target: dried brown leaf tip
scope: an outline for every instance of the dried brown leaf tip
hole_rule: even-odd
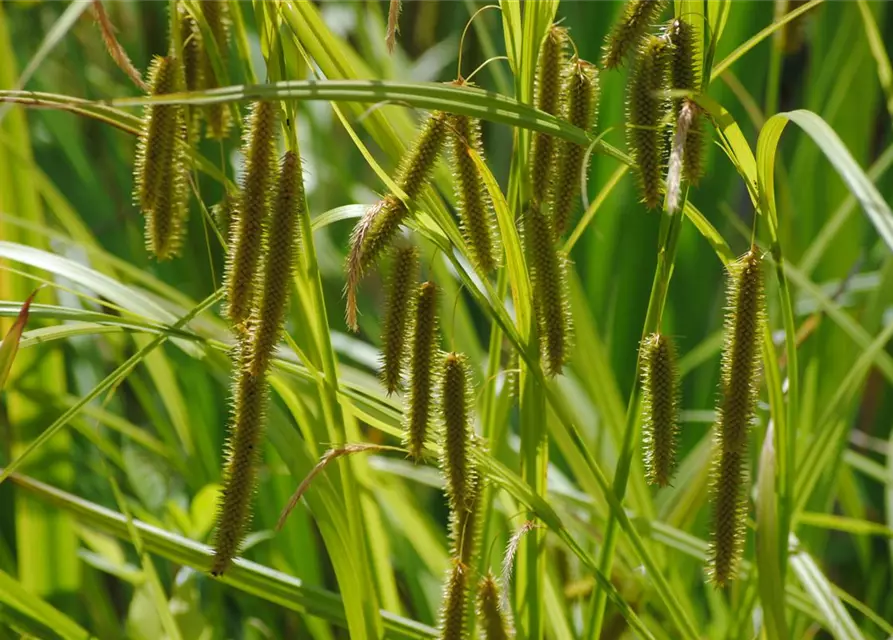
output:
[[[616,23],[607,37],[603,50],[602,66],[607,69],[613,69],[622,65],[624,60],[642,38],[650,26],[655,23],[666,5],[666,0],[627,0],[620,20]]]
[[[669,338],[661,334],[652,334],[643,341],[641,348],[643,403],[643,448],[645,460],[646,478],[649,483],[664,487],[669,485],[675,469],[676,459],[676,446],[679,426],[678,407],[678,375],[675,351]]]
[[[683,178],[692,184],[697,184],[704,172],[704,138],[705,134],[700,109],[687,97],[673,98],[674,120],[677,124],[677,133],[681,122],[686,126],[685,135],[681,137]],[[671,89],[695,92],[698,88],[698,74],[697,61],[698,45],[691,25],[681,18],[672,20],[667,30],[672,46],[670,69]],[[689,109],[688,114],[683,114],[683,108]]]
[[[423,122],[418,135],[409,151],[403,159],[398,170],[395,182],[406,194],[410,201],[416,198],[427,184],[434,166],[445,143],[447,115],[443,112],[436,111],[430,113]]]
[[[408,213],[408,209],[400,199],[392,195],[388,195],[368,209],[352,231],[346,267],[346,307],[345,318],[348,326],[353,332],[358,330],[356,291],[359,283],[367,271],[378,259],[391,242]]]
[[[538,109],[552,115],[559,115],[560,99],[563,89],[563,74],[566,62],[569,39],[565,28],[553,25],[545,36],[539,55],[537,68],[535,104]],[[530,167],[531,197],[534,202],[540,205],[544,204],[549,192],[555,160],[556,142],[552,136],[535,131],[532,137]]]
[[[396,37],[399,30],[399,16],[401,9],[401,0],[390,0],[389,5],[388,22],[387,26],[386,41],[388,51],[391,55],[395,47]]]
[[[640,189],[644,203],[650,208],[658,208],[661,202],[661,184],[665,143],[662,123],[668,107],[668,102],[664,97],[669,60],[670,46],[666,38],[648,35],[642,43],[629,80],[627,95],[627,124],[628,146],[638,171]]]
[[[473,152],[484,162],[480,120],[459,115],[450,116],[449,131],[449,138],[456,189],[457,209],[462,233],[470,252],[469,258],[474,266],[483,273],[489,273],[498,265],[495,251],[496,235],[495,215],[492,204],[477,163],[472,155]]]
[[[211,574],[218,577],[226,571],[237,554],[250,524],[251,516],[251,503],[255,489],[265,421],[265,415],[268,389],[264,375],[253,375],[250,369],[251,351],[244,342],[236,349],[234,378],[232,396],[232,413],[226,465],[224,471],[223,492],[218,508],[213,560]]]
[[[276,159],[275,155],[278,109],[274,102],[256,102],[253,107],[247,121],[243,150],[245,161],[241,183],[241,192],[229,248],[226,271],[228,314],[233,324],[238,326],[245,323],[253,307],[256,290],[255,284],[261,269],[261,253],[269,216],[269,203],[275,176]]]
[[[754,419],[758,395],[762,338],[762,324],[764,320],[764,296],[760,254],[754,248],[729,267],[725,337],[722,360],[722,393],[716,432],[716,449],[714,456],[712,488],[714,505],[712,535],[708,558],[708,570],[711,581],[720,588],[735,580],[743,549],[747,509],[748,447],[748,432]]]
[[[149,252],[160,260],[169,259],[177,254],[182,243],[183,229],[188,212],[187,167],[185,150],[187,141],[185,109],[182,105],[150,105],[145,106],[142,126],[138,137],[135,168],[135,198],[146,218],[146,241]],[[183,88],[182,68],[174,56],[154,58],[149,71],[150,95],[155,96],[178,92]]]
[[[227,68],[229,56],[230,26],[229,7],[227,0],[200,0],[198,5],[210,33],[213,37],[213,43],[223,69]],[[232,124],[229,106],[222,103],[206,105],[204,113],[207,124],[206,137],[213,139],[225,139],[229,134]],[[202,58],[204,82],[207,88],[216,88],[220,86],[223,78],[218,78],[211,60],[209,43],[205,43],[205,53]]]
[[[565,254],[554,247],[552,227],[548,218],[537,206],[531,204],[524,214],[524,234],[534,300],[533,304],[537,319],[539,340],[546,374],[552,376],[560,374],[569,357],[572,334],[572,322],[568,300]]]
[[[421,457],[430,423],[433,406],[433,395],[437,374],[435,358],[439,343],[438,318],[437,314],[439,293],[436,285],[430,281],[422,284],[418,289],[415,307],[415,318],[411,349],[407,405],[404,420],[404,442],[411,456],[417,460]]]
[[[553,227],[556,242],[565,232],[574,206],[580,195],[581,178],[585,170],[584,161],[587,151],[586,147],[563,139],[559,144],[557,166],[557,173],[553,182],[551,195]],[[598,72],[595,66],[585,61],[577,59],[571,62],[562,107],[562,115],[571,124],[588,132],[594,128],[597,114],[599,86],[598,81]]]
[[[477,611],[484,640],[509,640],[515,637],[510,614],[502,607],[501,590],[497,580],[491,573],[487,573],[479,583],[477,599]]]
[[[412,319],[415,309],[415,292],[419,271],[419,256],[416,247],[408,245],[398,248],[395,252],[389,284],[382,333],[382,353],[380,377],[389,395],[400,389],[407,358],[407,345],[413,324]]]
[[[288,151],[283,157],[278,177],[278,183],[274,199],[265,254],[264,268],[252,337],[254,354],[251,364],[253,374],[260,375],[267,371],[281,335],[286,313],[294,268],[300,244],[300,217],[305,205],[301,159],[295,151]]]

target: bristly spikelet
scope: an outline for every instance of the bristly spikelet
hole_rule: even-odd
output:
[[[580,193],[581,177],[584,170],[584,160],[587,151],[586,147],[563,139],[558,147],[557,173],[553,182],[551,194],[553,231],[556,241],[565,233],[569,219]],[[563,102],[562,115],[571,124],[588,132],[595,126],[598,103],[598,72],[595,66],[583,60],[572,61]]]
[[[495,216],[491,200],[484,183],[477,164],[470,154],[472,150],[484,161],[480,120],[458,115],[450,117],[449,136],[450,148],[452,152],[456,189],[457,211],[463,236],[468,245],[472,264],[483,273],[489,273],[498,265],[495,253]]]
[[[566,275],[566,256],[554,247],[552,227],[548,218],[536,205],[531,204],[524,214],[524,232],[528,263],[530,269],[535,311],[538,322],[540,345],[546,373],[551,376],[560,374],[569,357],[572,332],[572,322],[569,308]]]
[[[390,243],[408,213],[408,209],[402,201],[395,196],[389,194],[367,210],[365,214],[353,229],[350,239],[350,246],[346,263],[346,282],[345,286],[346,300],[345,320],[351,331],[358,331],[356,292],[358,284],[369,267],[373,265]]]
[[[563,82],[562,74],[565,66],[568,42],[568,37],[566,28],[553,25],[545,36],[539,55],[537,68],[535,105],[540,110],[551,115],[558,115]],[[537,132],[532,137],[530,167],[531,199],[537,204],[542,205],[548,195],[555,158],[555,139],[549,135]]]
[[[629,80],[627,96],[627,129],[629,149],[638,170],[639,183],[644,203],[650,208],[657,208],[661,202],[660,186],[662,175],[662,159],[665,154],[665,137],[662,130],[662,121],[668,105],[661,93],[665,91],[665,85],[669,60],[670,46],[665,38],[649,35],[642,43]]]
[[[627,0],[621,19],[616,23],[607,37],[603,49],[602,66],[606,69],[613,69],[621,65],[624,59],[634,48],[646,32],[650,25],[654,23],[660,15],[666,4],[666,0]]]
[[[446,582],[440,614],[440,638],[444,640],[464,639],[468,637],[465,631],[466,614],[469,603],[473,600],[471,573],[479,548],[479,534],[481,522],[481,509],[482,481],[477,475],[469,488],[471,502],[465,507],[459,510],[451,510],[450,517],[452,566]]]
[[[200,0],[199,5],[202,14],[213,37],[223,67],[226,68],[228,64],[229,40],[229,13],[228,2],[224,0]],[[206,137],[213,139],[224,139],[228,137],[232,122],[228,105],[220,103],[205,106],[205,116],[207,123]],[[202,59],[204,82],[208,88],[216,88],[220,86],[220,79],[216,77],[210,57],[206,52]]]
[[[710,579],[716,586],[723,587],[735,579],[744,544],[747,507],[747,464],[749,427],[753,421],[758,397],[764,298],[760,255],[755,247],[729,267],[728,302],[722,363],[722,395],[718,411],[712,485],[714,506],[712,536],[708,558]]]
[[[409,380],[407,404],[404,421],[404,442],[411,456],[417,460],[421,457],[431,418],[433,392],[435,388],[436,374],[435,354],[438,347],[439,339],[437,312],[438,290],[436,285],[430,281],[424,283],[419,287],[415,306],[415,320],[411,346]]]
[[[236,348],[233,387],[233,401],[228,444],[228,458],[225,466],[223,482],[224,486],[218,509],[211,575],[220,576],[225,572],[238,552],[251,520],[251,503],[255,489],[264,425],[267,397],[267,384],[264,376],[253,375],[250,370],[250,350],[245,343]]]
[[[653,334],[644,339],[641,347],[643,415],[643,445],[646,479],[651,484],[656,484],[662,487],[668,486],[672,478],[676,462],[676,443],[678,432],[678,375],[674,348],[669,338],[661,334]]]
[[[185,150],[187,139],[185,107],[181,105],[148,105],[144,111],[143,127],[138,138],[135,168],[135,197],[146,218],[145,230],[147,250],[159,260],[169,259],[177,254],[182,242],[183,229],[188,212],[187,169]],[[182,68],[175,57],[155,57],[149,71],[150,94],[154,96],[177,92],[183,88]]]
[[[688,23],[678,17],[669,24],[668,33],[673,48],[670,66],[671,89],[695,92],[698,87],[698,71],[696,67],[697,46],[692,28]],[[685,139],[683,156],[683,176],[690,184],[697,184],[703,173],[703,143],[704,133],[700,109],[686,97],[673,98],[674,122],[678,122],[683,105],[687,103],[694,108]]]
[[[445,356],[442,373],[440,400],[443,419],[443,445],[442,464],[446,481],[446,490],[451,509],[455,512],[467,509],[471,503],[470,490],[474,482],[474,474],[470,459],[470,449],[472,445],[472,431],[470,419],[470,386],[467,359],[463,354],[450,353]]]
[[[478,587],[477,606],[478,617],[480,621],[484,640],[508,640],[515,637],[510,614],[503,609],[500,596],[500,587],[495,577],[489,571],[480,582]]]
[[[406,194],[410,202],[420,193],[427,183],[445,141],[447,115],[443,112],[436,111],[430,113],[421,125],[419,133],[408,153],[404,157],[398,170],[395,182]]]
[[[183,61],[185,84],[187,91],[196,91],[202,88],[203,75],[204,71],[202,58],[204,54],[201,33],[195,20],[183,4],[178,4],[177,9],[180,22],[180,38],[183,55]]]
[[[282,159],[270,222],[264,262],[264,270],[252,339],[253,355],[251,366],[253,375],[261,375],[267,371],[284,323],[295,262],[300,243],[300,217],[305,205],[301,158],[293,151],[287,151]]]
[[[455,559],[447,577],[444,591],[443,602],[441,606],[439,639],[444,640],[464,640],[468,637],[465,628],[466,611],[468,605],[469,569]]]
[[[237,210],[238,214],[230,241],[226,270],[228,314],[233,324],[240,325],[246,321],[254,303],[256,277],[259,272],[264,234],[267,226],[270,194],[272,190],[276,162],[275,157],[277,115],[278,109],[275,102],[256,102],[247,120],[243,149],[245,161],[241,184],[241,194]]]
[[[419,254],[415,246],[407,245],[396,250],[389,284],[382,330],[382,352],[380,377],[389,395],[400,389],[407,353],[407,338],[412,326],[411,317],[414,311],[414,293],[419,271]]]
[[[233,223],[238,219],[234,208],[237,206],[237,195],[227,190],[220,202],[213,206],[211,212],[216,223],[218,229],[228,244],[232,232]]]

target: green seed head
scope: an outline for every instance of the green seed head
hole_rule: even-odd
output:
[[[495,216],[492,203],[485,186],[477,164],[470,154],[472,150],[483,160],[483,147],[481,141],[481,125],[479,120],[463,116],[450,116],[449,138],[452,155],[456,188],[457,208],[462,234],[469,248],[471,262],[480,272],[489,273],[497,266],[497,259],[495,255]]]
[[[469,569],[454,560],[453,565],[449,571],[444,589],[444,595],[440,613],[439,638],[443,640],[466,640],[468,636],[465,630],[465,622],[469,596]]]
[[[182,244],[183,230],[188,211],[187,166],[185,151],[187,140],[185,108],[181,105],[149,105],[145,108],[143,124],[138,139],[135,168],[135,197],[146,218],[145,234],[148,251],[160,261],[176,256]],[[175,57],[155,57],[149,71],[150,96],[179,92],[184,85],[182,69]]]
[[[545,37],[539,54],[537,70],[535,103],[538,109],[552,115],[558,115],[561,95],[563,90],[563,71],[565,67],[569,40],[566,29],[553,25]],[[554,168],[556,143],[554,137],[541,133],[534,133],[532,140],[530,166],[531,198],[535,203],[543,204],[549,192],[551,177]]]
[[[691,26],[682,19],[676,18],[669,25],[667,31],[672,47],[670,69],[671,87],[677,90],[696,91],[698,87],[697,53],[698,49]],[[687,103],[694,109],[692,118],[685,138],[683,158],[683,176],[692,184],[697,184],[703,173],[703,143],[704,134],[700,111],[687,97],[673,98],[674,121],[678,122],[683,105]]]
[[[224,0],[200,0],[199,5],[202,14],[214,39],[224,69],[228,64],[228,58],[230,34],[230,23],[228,3]],[[228,105],[219,103],[205,106],[204,114],[207,124],[206,137],[213,139],[224,139],[228,137],[232,122]],[[220,79],[216,77],[210,58],[206,53],[202,59],[204,80],[208,88],[215,88],[220,86]]]
[[[365,214],[353,229],[350,240],[350,247],[346,264],[346,323],[352,331],[358,331],[356,291],[357,286],[369,267],[373,265],[390,244],[400,225],[408,214],[408,210],[402,201],[390,194],[367,210]]]
[[[433,392],[435,388],[436,375],[435,354],[438,348],[439,338],[437,315],[438,291],[436,284],[429,281],[419,287],[416,300],[414,331],[411,346],[409,380],[409,390],[404,421],[405,433],[404,442],[411,456],[417,460],[421,457],[431,418]]]
[[[402,161],[395,180],[396,184],[405,192],[410,200],[414,200],[428,182],[431,173],[445,141],[447,115],[442,112],[431,112],[422,124],[419,134],[409,152]]]
[[[641,39],[651,25],[658,19],[666,4],[666,0],[627,0],[621,19],[616,23],[607,37],[603,49],[602,66],[607,69],[613,69],[621,65],[623,61]]]
[[[472,586],[470,574],[478,553],[481,521],[480,499],[482,494],[481,480],[477,476],[470,487],[471,503],[465,508],[458,511],[452,510],[450,518],[452,545],[452,558],[453,566],[447,579],[440,615],[440,637],[447,640],[468,638],[465,632],[465,622],[469,604],[473,599]]]
[[[269,202],[274,180],[276,162],[275,157],[277,117],[278,108],[274,102],[256,102],[253,107],[247,121],[243,152],[245,160],[237,216],[230,242],[226,271],[228,302],[228,314],[234,325],[241,325],[247,320],[255,301],[255,283],[261,270],[261,256],[264,237],[268,222]]]
[[[580,195],[581,177],[585,169],[584,164],[587,148],[569,141],[562,140],[559,144],[557,166],[557,173],[553,182],[551,195],[553,223],[553,230],[556,241],[564,234],[576,201]],[[562,111],[562,115],[568,122],[588,132],[594,128],[597,115],[598,99],[598,72],[595,66],[583,60],[575,60],[570,66]]]
[[[627,99],[627,121],[628,145],[638,170],[640,187],[645,205],[652,209],[660,206],[661,200],[660,188],[663,159],[666,154],[666,144],[662,122],[669,103],[660,94],[665,90],[670,47],[666,39],[658,36],[648,36],[642,43],[629,80]]]
[[[396,250],[389,285],[382,335],[382,364],[380,376],[389,396],[400,388],[407,354],[407,341],[412,325],[415,299],[414,294],[419,271],[419,256],[416,247],[408,245]]]
[[[444,358],[440,397],[443,417],[443,452],[442,463],[446,479],[446,487],[451,509],[455,512],[467,510],[471,503],[470,489],[474,482],[474,473],[470,459],[470,449],[472,445],[472,431],[470,417],[470,386],[467,359],[464,355],[450,353]]]
[[[185,86],[188,91],[197,91],[203,89],[203,78],[204,72],[203,65],[204,49],[200,30],[195,20],[187,10],[185,5],[178,4],[177,9],[180,22],[180,36],[183,55]]]
[[[227,460],[224,472],[224,487],[218,510],[213,564],[211,570],[211,575],[220,576],[225,572],[238,552],[251,521],[251,503],[256,484],[258,462],[260,457],[267,399],[267,384],[264,376],[254,376],[250,370],[251,352],[244,342],[236,351],[236,360],[234,370],[233,399]]]
[[[713,496],[714,502],[713,533],[709,555],[709,571],[712,582],[717,586],[724,586],[735,579],[742,552],[745,535],[748,440],[749,428],[754,419],[758,395],[764,299],[760,254],[753,249],[729,267],[728,304],[725,328],[725,339],[722,361],[722,396],[718,414],[716,447],[713,470]]]
[[[500,596],[500,588],[496,578],[489,571],[480,582],[478,588],[477,605],[478,615],[483,633],[484,640],[508,640],[514,637],[514,632],[509,614],[503,609]]]
[[[524,214],[524,234],[533,292],[534,306],[538,322],[540,344],[546,373],[551,376],[559,374],[569,357],[572,334],[572,321],[569,307],[566,274],[566,256],[555,248],[553,240],[554,235],[549,219],[532,203]]]
[[[228,243],[232,235],[232,230],[233,224],[237,219],[236,212],[237,200],[237,196],[230,191],[226,191],[221,201],[212,207],[212,213],[218,229]]]
[[[668,337],[660,334],[652,334],[644,340],[641,347],[643,402],[643,448],[645,460],[646,478],[650,484],[656,484],[662,487],[668,486],[672,478],[676,462],[676,444],[678,432],[678,375],[674,348]]]
[[[299,155],[293,151],[287,151],[282,160],[270,223],[259,302],[253,329],[254,356],[251,363],[253,375],[261,375],[266,372],[281,334],[288,305],[288,301],[294,267],[300,244],[300,218],[305,203],[303,186],[302,165]]]

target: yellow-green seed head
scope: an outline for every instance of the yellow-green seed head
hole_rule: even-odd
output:
[[[395,181],[398,186],[407,194],[409,200],[413,200],[427,184],[445,140],[447,115],[443,112],[436,111],[429,114],[422,124],[419,133],[410,150],[401,163]]]
[[[228,66],[230,31],[229,27],[230,23],[228,2],[224,0],[200,0],[199,4],[200,10],[211,32],[224,69]],[[228,105],[219,103],[205,106],[204,113],[207,124],[206,137],[213,139],[224,139],[228,137],[232,122]],[[202,59],[204,68],[203,73],[207,88],[216,88],[221,86],[220,79],[216,77],[210,58],[206,51]]]
[[[728,303],[725,327],[725,338],[722,361],[722,392],[718,415],[713,471],[713,533],[708,558],[710,579],[717,586],[724,586],[735,579],[744,544],[747,507],[747,476],[748,432],[753,421],[758,397],[764,299],[760,254],[754,248],[729,267]]]
[[[145,232],[148,251],[158,259],[165,260],[177,255],[181,246],[184,227],[188,212],[187,167],[185,151],[187,136],[185,107],[181,105],[150,105],[145,108],[143,125],[138,138],[135,168],[135,197],[145,217]],[[179,92],[184,86],[182,68],[175,57],[155,57],[149,71],[150,96]]]
[[[350,240],[350,246],[346,263],[346,280],[345,291],[347,299],[345,317],[348,327],[353,331],[358,331],[356,291],[359,282],[368,270],[378,259],[391,242],[408,213],[408,210],[403,202],[395,196],[389,194],[367,210],[365,214],[353,229]]]
[[[443,601],[440,614],[439,636],[440,640],[466,640],[468,636],[465,630],[465,623],[469,597],[470,570],[454,559],[445,583]]]
[[[484,640],[508,640],[515,636],[509,612],[503,610],[500,594],[501,590],[497,580],[489,571],[480,582],[478,587],[477,604],[478,617],[480,621]]]
[[[238,197],[230,191],[226,191],[221,201],[212,207],[212,214],[218,229],[228,244],[230,237],[231,237],[233,224],[237,219],[236,210]]]
[[[678,375],[674,348],[669,338],[661,334],[652,334],[643,341],[641,349],[643,404],[643,444],[646,478],[649,483],[664,487],[669,485],[675,469],[676,459],[676,447],[678,432]]]
[[[661,203],[660,188],[666,145],[662,122],[668,107],[668,102],[661,94],[665,91],[670,50],[670,45],[664,37],[648,36],[642,43],[629,80],[627,96],[627,132],[629,149],[638,170],[639,184],[643,199],[648,208],[657,208]]]
[[[412,325],[415,301],[415,291],[419,270],[419,254],[415,246],[407,245],[396,250],[389,285],[382,332],[382,352],[380,376],[389,396],[400,388],[407,358],[407,344]]]
[[[657,21],[666,4],[666,0],[627,0],[622,16],[612,29],[607,38],[603,49],[602,66],[607,69],[613,69],[621,65],[628,54],[632,51],[651,25]]]
[[[580,194],[581,176],[586,168],[584,164],[587,148],[572,142],[563,140],[559,144],[556,176],[552,184],[551,200],[552,204],[553,231],[556,241],[565,233],[574,206]],[[588,132],[594,128],[597,116],[598,98],[598,72],[595,66],[585,61],[577,59],[571,63],[562,108],[562,116],[570,123]]]
[[[670,69],[671,89],[697,92],[698,86],[697,53],[698,48],[692,28],[684,19],[676,18],[669,24],[667,31],[672,47]],[[703,173],[704,132],[700,109],[686,97],[673,98],[674,122],[678,122],[683,104],[687,102],[695,109],[685,139],[683,158],[683,176],[690,184],[697,184]]]
[[[565,28],[553,25],[545,36],[539,55],[537,68],[535,104],[538,109],[552,115],[559,115],[560,97],[563,90],[563,72],[566,62],[569,39]],[[532,137],[530,167],[531,197],[536,204],[543,204],[548,195],[554,169],[556,144],[555,140],[552,136],[536,132]]]
[[[183,58],[185,86],[188,91],[197,91],[203,88],[204,71],[203,66],[204,48],[202,42],[201,32],[196,22],[184,5],[178,3],[177,8],[180,24],[180,36]]]
[[[440,397],[443,420],[443,449],[442,464],[446,480],[446,490],[452,510],[457,511],[468,509],[471,503],[470,488],[473,484],[474,472],[470,458],[470,450],[472,443],[470,386],[467,358],[462,354],[450,353],[444,357]]]
[[[470,487],[471,502],[468,507],[458,511],[451,510],[450,517],[452,568],[446,582],[444,597],[440,613],[440,637],[444,639],[467,638],[465,630],[468,608],[474,597],[471,575],[472,568],[475,564],[479,548],[479,536],[481,524],[481,509],[482,481],[477,475]]]
[[[261,258],[264,236],[268,224],[270,196],[274,182],[276,162],[275,156],[278,106],[272,102],[256,102],[253,107],[247,121],[243,147],[244,163],[237,217],[230,241],[226,271],[228,303],[228,314],[234,325],[241,325],[246,321],[255,302],[257,276],[261,269]]]
[[[404,442],[411,456],[417,460],[421,457],[431,418],[433,403],[432,399],[437,375],[435,357],[439,342],[437,310],[438,300],[438,287],[430,280],[419,287],[416,300],[414,329],[411,347],[408,396],[404,420]]]
[[[233,400],[226,462],[223,481],[224,486],[218,510],[214,548],[214,557],[211,570],[211,575],[220,576],[225,572],[238,552],[250,524],[251,516],[251,503],[256,486],[257,470],[264,431],[267,396],[267,383],[264,376],[255,376],[250,371],[250,350],[244,342],[236,351],[236,360],[233,373]]]
[[[453,167],[456,189],[457,211],[463,236],[469,248],[471,262],[480,272],[489,273],[497,266],[497,258],[495,252],[495,216],[492,203],[477,165],[470,153],[474,151],[484,161],[480,121],[466,116],[451,116],[449,126],[449,138],[453,161]]]
[[[254,356],[251,363],[252,371],[257,376],[266,372],[281,334],[288,306],[288,302],[295,262],[300,245],[300,217],[305,205],[301,158],[293,151],[287,151],[283,157],[279,172],[277,189],[273,205],[264,262],[264,269],[256,320],[253,327],[253,339]]]
[[[539,338],[545,372],[551,376],[560,374],[569,357],[572,334],[572,321],[569,308],[566,275],[566,258],[563,253],[555,248],[553,240],[554,235],[548,217],[532,203],[524,214],[524,233],[536,315],[538,320]]]

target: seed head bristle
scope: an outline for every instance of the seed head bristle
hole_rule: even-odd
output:
[[[502,608],[500,589],[497,579],[489,571],[480,582],[478,587],[477,606],[478,616],[481,622],[484,640],[508,640],[515,637],[510,614]]]
[[[536,315],[538,322],[540,344],[546,373],[551,376],[560,374],[569,357],[572,334],[572,322],[568,300],[565,254],[554,247],[552,228],[548,217],[532,203],[524,214],[524,233]]]
[[[443,640],[466,640],[465,622],[469,596],[469,569],[458,562],[454,560],[447,576],[444,591],[443,602],[441,608],[439,638]]]
[[[412,457],[417,461],[421,456],[431,419],[433,393],[437,376],[435,356],[439,343],[437,308],[438,302],[438,287],[432,282],[428,281],[419,286],[415,307],[415,318],[410,357],[409,385],[406,410],[404,420],[404,443]]]
[[[560,97],[563,91],[563,71],[565,67],[569,40],[566,28],[553,25],[547,33],[539,53],[536,80],[536,89],[535,104],[538,109],[552,115],[559,115]],[[549,193],[555,159],[556,141],[551,135],[535,132],[532,137],[530,168],[531,198],[537,205],[543,205]]]
[[[357,286],[369,267],[375,263],[383,252],[390,244],[400,225],[409,213],[403,201],[390,194],[368,209],[352,231],[348,256],[346,263],[346,309],[345,316],[347,325],[351,331],[358,331],[356,292]]]
[[[471,262],[480,272],[489,273],[497,266],[497,259],[495,255],[495,216],[492,203],[475,160],[469,153],[473,150],[484,161],[480,120],[458,115],[450,117],[449,136],[450,146],[452,153],[456,190],[457,208],[462,234],[469,248]]]
[[[445,141],[447,115],[443,112],[436,111],[430,113],[421,125],[419,133],[411,148],[402,161],[394,182],[407,194],[409,201],[414,200],[426,185]]]
[[[470,386],[467,358],[462,354],[450,353],[444,357],[440,397],[443,420],[443,449],[442,464],[446,480],[446,490],[452,510],[458,512],[469,508],[471,503],[470,488],[473,484],[475,475],[470,460],[470,448],[472,444],[470,393]]]
[[[714,506],[712,539],[708,556],[710,580],[719,588],[735,580],[743,549],[747,508],[747,479],[748,431],[754,419],[758,395],[764,302],[761,256],[753,249],[729,267],[728,302],[722,363],[722,392],[717,423],[712,485]]]
[[[666,0],[628,0],[624,8],[622,17],[614,26],[607,37],[603,49],[602,66],[606,69],[613,69],[622,65],[623,61],[641,39],[651,25],[657,21],[666,4]]]
[[[584,160],[587,150],[584,146],[565,140],[559,142],[556,178],[552,185],[551,195],[553,230],[556,241],[565,233],[574,206],[580,194],[581,176],[584,171]],[[583,60],[572,61],[563,103],[562,115],[568,122],[588,132],[594,128],[597,116],[599,86],[598,81],[598,72],[595,66]]]
[[[233,226],[226,268],[228,303],[227,313],[234,325],[242,325],[247,320],[255,301],[257,275],[261,270],[261,254],[268,221],[270,194],[272,190],[276,163],[275,155],[278,107],[274,102],[257,102],[253,106],[247,121],[243,150],[245,161],[236,221]]]
[[[199,8],[213,37],[223,67],[227,68],[229,55],[230,23],[228,2],[224,0],[199,0]],[[228,137],[232,124],[229,107],[226,103],[214,103],[206,106],[204,115],[207,123],[206,136],[211,139],[224,139]],[[220,79],[216,77],[210,57],[206,52],[202,59],[204,80],[207,88],[216,88],[220,86]]]
[[[236,210],[237,202],[237,195],[227,190],[220,202],[213,206],[211,212],[216,223],[218,229],[228,244],[232,234],[233,223],[237,220]]]
[[[460,639],[466,638],[465,625],[469,603],[474,599],[474,584],[471,580],[471,573],[479,548],[479,536],[481,515],[480,500],[482,493],[482,481],[477,475],[470,487],[471,504],[459,511],[451,510],[450,515],[452,566],[446,582],[444,597],[440,614],[440,637],[445,640]]]
[[[280,338],[286,314],[294,267],[301,240],[299,220],[305,204],[301,158],[293,151],[287,151],[281,162],[276,193],[269,226],[268,241],[265,253],[263,278],[259,284],[260,290],[259,301],[252,335],[254,354],[251,364],[253,375],[261,375],[267,371],[277,343]]]
[[[188,212],[187,167],[185,150],[187,139],[185,107],[181,105],[148,105],[144,111],[143,125],[138,138],[135,168],[135,197],[145,217],[145,230],[147,250],[159,260],[171,259],[179,252],[182,242],[183,230]],[[150,96],[179,92],[184,85],[182,68],[174,56],[154,58],[149,71]]]
[[[692,28],[684,19],[677,18],[672,21],[667,30],[673,48],[670,66],[671,87],[677,90],[696,91],[698,87],[697,53],[698,49]],[[674,121],[679,123],[683,106],[687,104],[692,114],[684,140],[684,151],[682,155],[684,179],[696,186],[703,173],[703,152],[704,132],[700,109],[687,97],[673,98]]]
[[[183,58],[185,86],[188,91],[198,91],[204,88],[204,50],[201,32],[196,21],[183,4],[178,4],[177,9],[180,22],[180,36]]]
[[[213,560],[211,574],[218,577],[225,572],[238,552],[251,521],[251,503],[256,483],[264,426],[267,397],[267,384],[264,376],[252,375],[249,365],[252,353],[244,341],[236,350],[234,371],[232,411],[223,483],[224,487],[218,508]]]
[[[380,376],[389,396],[400,388],[407,358],[407,349],[408,337],[411,332],[415,301],[414,295],[419,271],[419,254],[415,246],[407,245],[396,250],[389,285],[382,331],[382,355]]]
[[[642,344],[643,433],[643,448],[645,461],[646,479],[649,484],[656,484],[661,487],[668,486],[672,479],[676,463],[676,445],[679,427],[678,412],[678,372],[676,366],[675,350],[669,338],[661,334],[652,334],[645,339]]]
[[[629,148],[638,169],[639,183],[644,203],[650,208],[657,208],[661,202],[660,186],[662,175],[663,159],[666,154],[666,141],[663,131],[663,119],[668,107],[668,101],[661,95],[665,89],[669,60],[670,46],[665,38],[649,35],[642,43],[629,80],[627,99],[627,127]]]

